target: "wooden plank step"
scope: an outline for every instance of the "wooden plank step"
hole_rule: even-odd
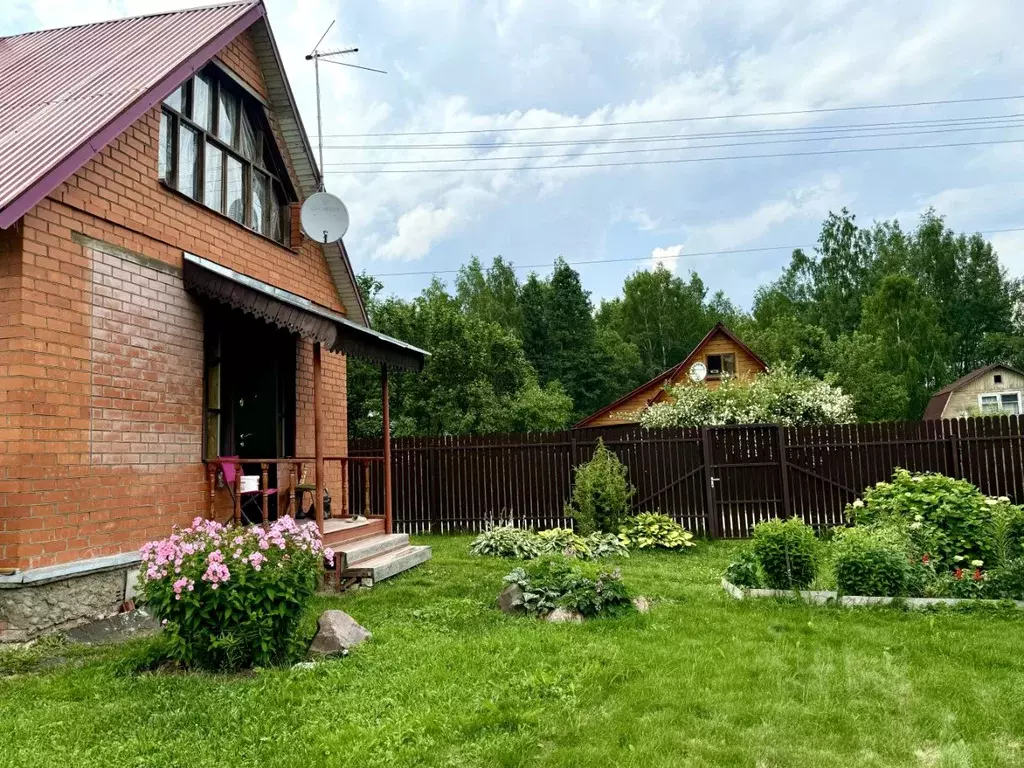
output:
[[[391,551],[402,549],[409,547],[409,535],[405,533],[399,534],[378,534],[363,538],[345,542],[334,548],[335,552],[342,553],[346,556],[346,562],[351,564],[370,559]]]
[[[343,518],[325,520],[323,540],[324,545],[336,549],[344,543],[385,533],[384,519],[373,519],[357,521],[350,519]]]
[[[402,549],[390,551],[362,561],[349,564],[343,573],[344,578],[359,578],[364,586],[371,586],[377,582],[389,578],[412,568],[430,559],[432,555],[430,546],[409,546]]]

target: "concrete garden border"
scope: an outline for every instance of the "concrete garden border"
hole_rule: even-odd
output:
[[[1017,609],[1024,609],[1024,600],[965,599],[942,597],[935,598],[893,597],[880,597],[845,595],[841,596],[835,591],[805,591],[741,588],[722,578],[721,583],[724,590],[732,597],[738,600],[762,598],[797,598],[809,604],[818,605],[834,604],[845,606],[866,606],[900,604],[912,609],[918,610],[941,606],[954,606],[962,604],[971,604],[1000,606],[1012,603]]]

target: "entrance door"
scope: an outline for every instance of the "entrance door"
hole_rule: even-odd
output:
[[[296,354],[296,337],[264,322],[236,313],[210,311],[207,332],[219,334],[219,359],[221,382],[221,455],[237,455],[243,459],[273,459],[294,455],[294,433]],[[242,508],[245,522],[256,522],[261,518],[259,504],[249,502]],[[261,475],[259,462],[243,465],[243,474]],[[276,465],[270,464],[268,487],[277,488]],[[276,518],[277,500],[272,496],[269,501],[271,519]]]

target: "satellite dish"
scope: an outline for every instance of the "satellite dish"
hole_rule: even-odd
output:
[[[302,205],[300,213],[300,221],[303,232],[312,239],[318,242],[325,243],[336,242],[344,236],[349,226],[349,214],[343,202],[335,196],[326,192],[318,192],[309,197]]]
[[[703,381],[707,375],[707,368],[703,362],[696,362],[689,368],[689,376],[692,381],[697,382]]]

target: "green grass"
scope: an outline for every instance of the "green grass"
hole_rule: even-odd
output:
[[[624,577],[638,592],[658,600],[650,614],[561,626],[501,615],[491,606],[511,562],[467,556],[468,537],[423,539],[434,546],[434,561],[371,591],[320,599],[316,608],[341,607],[370,629],[375,637],[348,657],[307,671],[274,670],[234,677],[197,674],[124,674],[124,660],[145,651],[145,643],[69,654],[57,644],[18,658],[0,650],[0,765],[9,766],[461,766],[1011,766],[1024,764],[1024,619],[1019,612],[903,613],[893,609],[812,608],[784,601],[732,601],[717,585],[733,544],[704,545],[690,554],[644,554],[623,562]],[[69,658],[65,665],[26,672],[50,654]]]

